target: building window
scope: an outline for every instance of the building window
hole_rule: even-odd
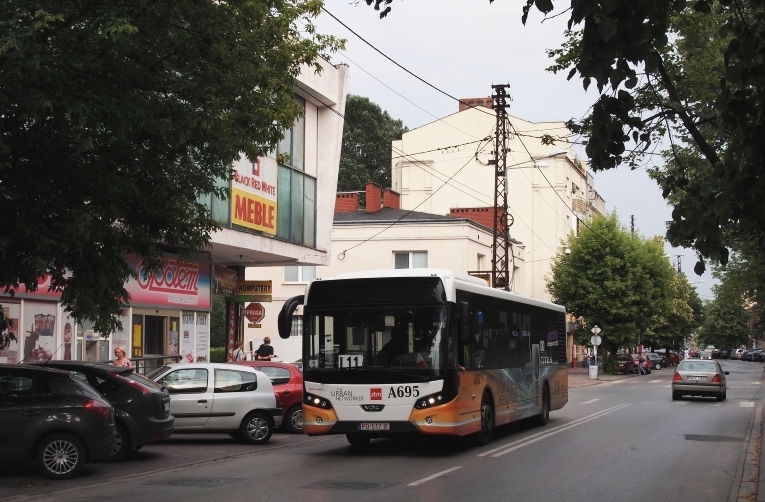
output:
[[[291,332],[290,335],[292,337],[302,337],[303,331],[303,317],[299,315],[294,315],[292,318]]]
[[[284,268],[284,282],[299,282],[304,283],[316,279],[316,266],[288,266]]]
[[[427,252],[396,252],[394,255],[394,268],[397,269],[422,268],[428,268],[428,261]]]

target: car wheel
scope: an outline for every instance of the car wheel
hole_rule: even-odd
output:
[[[660,370],[662,367],[663,366],[659,363],[657,363],[655,367],[656,370]]]
[[[715,396],[717,401],[723,401],[724,399],[724,395],[722,394],[718,394],[720,395]]]
[[[123,424],[117,423],[116,428],[117,433],[115,439],[115,444],[111,455],[107,459],[107,461],[115,462],[124,460],[130,452],[131,438],[129,431]]]
[[[285,418],[286,422],[286,428],[289,432],[293,433],[298,434],[302,433],[303,429],[303,418],[302,405],[296,405],[289,409],[287,413]]]
[[[536,425],[541,426],[545,426],[549,421],[550,406],[549,401],[550,401],[549,392],[546,385],[543,392],[542,412],[535,417],[535,421]]]
[[[724,402],[727,398],[727,389],[723,392],[722,399]]]
[[[81,443],[74,436],[64,433],[58,433],[45,437],[38,446],[35,457],[38,468],[44,477],[55,480],[68,479],[76,476],[83,466],[85,459],[85,450]]]
[[[681,397],[679,393],[675,392],[672,392],[672,400],[675,401],[680,400]]]
[[[485,392],[482,398],[480,412],[480,431],[474,434],[474,443],[479,446],[485,446],[490,442],[493,435],[494,425],[494,409],[489,395]]]
[[[366,446],[370,443],[371,437],[366,435],[349,433],[350,434],[346,434],[346,438],[349,444],[353,447],[362,447]]]
[[[267,443],[271,437],[273,432],[273,427],[270,421],[266,415],[260,412],[252,412],[245,417],[240,426],[239,435],[242,440],[246,443],[255,445]]]

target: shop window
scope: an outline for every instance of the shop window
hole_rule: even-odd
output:
[[[284,282],[297,282],[304,283],[316,279],[316,266],[288,266],[284,268]]]
[[[394,252],[394,269],[428,268],[428,259],[427,252]]]
[[[277,203],[278,201],[277,228],[277,237],[281,239],[315,248],[316,209],[316,179],[285,166],[279,166]]]
[[[282,156],[282,164],[300,171],[304,171],[305,165],[305,99],[295,96],[296,102],[301,106],[303,111],[292,127],[284,132],[284,137],[277,145],[277,154]]]

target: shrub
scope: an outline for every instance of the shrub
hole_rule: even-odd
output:
[[[602,372],[609,375],[614,375],[618,373],[619,363],[617,359],[613,357],[609,357],[603,361]]]
[[[215,363],[222,363],[226,362],[226,354],[225,347],[210,347],[210,362]]]

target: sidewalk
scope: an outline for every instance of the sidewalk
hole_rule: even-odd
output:
[[[588,368],[568,368],[568,384],[569,388],[585,387],[605,383],[641,376],[636,374],[632,374],[624,375],[620,374],[614,375],[606,375],[599,372],[598,380],[590,379]]]

